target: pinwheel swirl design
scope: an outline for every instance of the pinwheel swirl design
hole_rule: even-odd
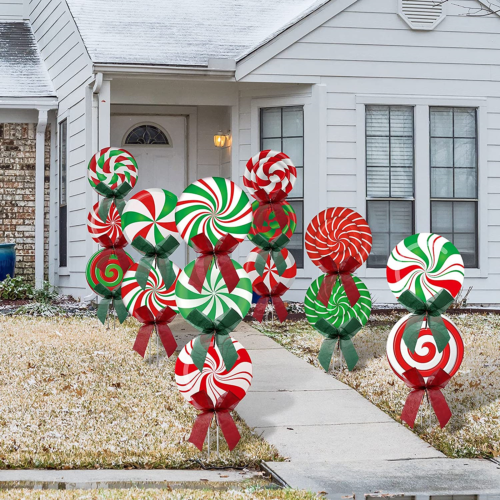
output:
[[[99,283],[111,291],[118,287],[122,282],[124,275],[133,262],[132,258],[124,252],[128,259],[129,265],[126,269],[123,268],[118,259],[114,249],[102,249],[97,252],[89,259],[86,270],[86,278],[89,285],[94,292],[96,287]],[[104,261],[107,262],[103,272],[99,269],[101,261],[104,266]]]
[[[117,188],[126,181],[132,189],[137,182],[138,172],[137,164],[134,158],[128,151],[117,148],[110,147],[102,149],[91,158],[88,167],[88,178],[91,185],[94,188],[101,183],[105,184],[109,188],[113,190]]]
[[[270,291],[279,283],[283,284],[285,287],[290,288],[294,281],[297,273],[297,267],[292,254],[285,248],[280,251],[286,263],[286,270],[280,275],[273,259],[271,253],[268,254],[262,277],[254,266],[260,251],[260,248],[256,247],[249,253],[246,263],[244,264],[244,268],[252,282],[252,285],[263,282]]]
[[[114,202],[111,203],[109,211],[105,221],[102,220],[99,215],[99,203],[96,203],[88,215],[88,219],[87,228],[92,237],[95,242],[100,244],[105,247],[110,246],[123,247],[127,242],[121,228],[121,217]]]
[[[212,339],[202,371],[200,372],[193,362],[191,355],[193,348],[194,340],[192,340],[181,350],[175,366],[175,378],[179,391],[187,401],[191,403],[191,397],[198,392],[205,391],[215,405],[218,399],[226,392],[230,391],[241,400],[245,396],[252,382],[252,363],[249,355],[245,348],[232,337],[231,339],[239,357],[231,370],[227,372],[219,350]]]
[[[259,234],[266,238],[270,242],[278,238],[281,234],[285,234],[290,239],[296,229],[297,221],[297,216],[291,205],[287,202],[283,202],[282,205],[283,211],[287,219],[287,223],[282,229],[275,217],[275,213],[272,206],[268,206],[260,210],[265,210],[263,214],[259,214],[259,223],[254,218],[248,237],[252,241],[255,235]],[[255,200],[252,204],[252,209],[254,214],[259,206],[259,202]]]

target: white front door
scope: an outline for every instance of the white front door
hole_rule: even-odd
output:
[[[137,162],[139,174],[137,184],[127,198],[132,196],[142,190],[155,187],[165,189],[179,196],[185,188],[187,179],[186,144],[186,118],[182,116],[131,115],[111,115],[111,146],[124,148],[132,154]],[[186,265],[186,254],[185,245],[181,245],[173,255],[172,260],[182,268]],[[158,139],[161,143],[162,135],[166,136],[167,144],[139,144],[133,143],[143,140],[148,143],[150,137],[159,132]],[[129,245],[125,250],[137,261],[141,256]]]

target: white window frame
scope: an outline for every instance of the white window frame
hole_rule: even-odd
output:
[[[488,213],[487,198],[487,102],[486,98],[469,97],[411,96],[369,95],[356,95],[357,157],[357,204],[358,212],[366,218],[366,164],[365,111],[367,105],[397,105],[414,107],[414,149],[415,155],[414,174],[415,178],[414,207],[414,223],[416,233],[425,232],[430,232],[430,200],[430,107],[472,107],[477,109],[478,151],[478,262],[479,268],[466,268],[466,277],[471,278],[488,278],[488,234],[487,217]],[[357,273],[360,277],[375,278],[386,278],[386,269],[367,268],[365,262]]]
[[[56,143],[57,151],[55,157],[57,163],[55,189],[57,190],[55,195],[57,202],[57,223],[55,227],[57,227],[57,236],[56,240],[58,245],[56,253],[58,269],[57,274],[59,276],[70,276],[70,263],[69,254],[70,244],[69,236],[70,232],[69,221],[69,178],[70,172],[69,161],[70,151],[69,147],[70,131],[70,112],[68,110],[58,115],[57,120],[57,136]],[[67,157],[66,174],[66,195],[67,217],[67,266],[59,266],[59,218],[60,188],[60,172],[59,157],[60,138],[59,136],[61,123],[66,120],[67,121],[66,138]]]
[[[313,85],[311,94],[255,98],[251,99],[251,150],[253,155],[260,150],[260,108],[296,106],[303,106],[304,112],[304,191],[303,195],[304,205],[304,236],[309,223],[316,214],[327,207],[327,189],[326,148],[327,144],[326,137],[326,85]],[[318,270],[308,257],[304,246],[304,268],[297,270],[297,281],[314,279],[318,274]],[[300,284],[292,288],[301,288]],[[325,186],[319,190],[318,186]]]

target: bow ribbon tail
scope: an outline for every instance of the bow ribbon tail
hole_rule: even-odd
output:
[[[439,353],[445,349],[449,342],[450,338],[450,334],[444,323],[444,322],[441,316],[434,316],[428,315],[428,325],[431,331]]]
[[[253,316],[258,322],[262,322],[265,311],[267,306],[269,302],[269,296],[261,296],[259,299],[253,312]]]
[[[154,266],[154,256],[146,255],[141,258],[138,265],[135,275],[137,282],[143,291],[145,290],[149,276],[150,271]]]
[[[188,283],[196,289],[200,294],[202,291],[204,282],[207,274],[215,257],[211,254],[205,254],[197,257],[189,279]]]
[[[353,370],[359,360],[359,357],[352,341],[350,338],[342,338],[342,336],[339,340],[341,350],[346,362],[349,371]]]
[[[202,452],[204,442],[206,438],[208,431],[214,415],[213,411],[203,411],[198,414],[193,425],[192,431],[188,440],[190,442],[196,446]]]
[[[320,364],[327,373],[330,367],[330,363],[332,359],[337,341],[336,339],[332,339],[326,338],[322,343],[318,356],[318,360]]]
[[[169,326],[165,323],[157,323],[156,326],[158,335],[160,339],[168,357],[170,357],[175,351],[177,347],[177,343]]]
[[[351,306],[354,307],[360,297],[360,293],[356,286],[352,276],[348,271],[348,273],[340,272],[340,278],[345,292]]]
[[[264,249],[262,249],[258,251],[255,262],[255,269],[259,275],[259,276],[263,276],[268,257],[269,257],[270,250]]]
[[[287,317],[288,313],[281,297],[282,296],[276,295],[271,295],[271,300],[273,304],[279,320],[281,322],[285,321]]]
[[[234,266],[228,254],[216,254],[216,261],[220,271],[229,293],[230,293],[236,288],[238,284],[240,279]]]
[[[108,314],[109,306],[111,302],[111,298],[102,298],[97,308],[97,316],[101,323],[104,325]]]
[[[283,274],[287,269],[287,264],[285,259],[281,251],[282,250],[274,250],[274,248],[271,252],[271,255],[274,262],[279,275],[282,276]]]
[[[144,358],[150,338],[154,328],[154,324],[149,323],[149,324],[142,325],[139,329],[133,348],[133,350],[140,354]]]
[[[121,297],[121,287],[119,287],[119,295],[118,293],[114,295],[113,300],[113,305],[115,310],[117,314],[118,319],[121,325],[127,318],[128,316],[128,311]]]
[[[410,351],[410,352],[414,353],[420,332],[422,328],[422,324],[425,318],[425,314],[414,314],[408,318],[404,328],[403,335],[403,340]]]
[[[337,274],[328,274],[325,275],[320,287],[317,297],[319,301],[325,305],[325,307],[328,307],[329,300],[331,296],[333,288],[337,280]]]
[[[176,275],[172,263],[169,259],[165,258],[157,257],[157,264],[159,271],[164,283],[165,289],[169,290],[175,281]]]
[[[418,411],[425,393],[425,389],[413,389],[408,396],[405,403],[401,416],[402,421],[406,422],[409,426],[413,429],[416,417],[417,417]]]
[[[232,368],[236,362],[238,358],[238,354],[235,348],[231,338],[228,334],[216,334],[215,337],[216,344],[220,352],[225,365],[226,371],[229,372]]]
[[[113,198],[105,198],[99,203],[98,210],[98,214],[100,219],[104,222],[107,220],[111,206],[113,202]]]
[[[202,372],[203,368],[207,355],[210,344],[214,334],[204,334],[199,335],[195,340],[193,344],[193,348],[191,354],[193,362],[200,372]]]
[[[226,441],[231,452],[234,449],[238,443],[241,437],[233,418],[227,409],[222,411],[217,411],[216,414],[217,422],[220,427]]]

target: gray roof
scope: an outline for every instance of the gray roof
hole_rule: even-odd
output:
[[[56,96],[51,81],[40,56],[34,36],[28,22],[0,22],[0,97],[37,97]]]
[[[207,66],[209,58],[221,58],[236,59],[287,27],[294,21],[306,15],[326,1],[324,0],[114,0],[67,0],[79,30],[92,60],[97,63],[147,64],[178,66]]]

